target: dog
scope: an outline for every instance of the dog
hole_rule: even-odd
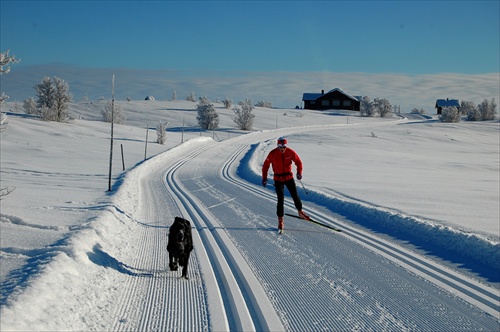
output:
[[[180,217],[175,217],[174,222],[170,227],[169,232],[167,250],[169,253],[169,267],[171,271],[178,271],[178,266],[182,266],[182,273],[181,277],[188,279],[188,265],[191,251],[193,250],[193,244],[190,221]]]

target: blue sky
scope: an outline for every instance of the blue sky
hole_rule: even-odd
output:
[[[54,66],[81,68],[94,68],[140,70],[147,72],[173,71],[185,81],[217,72],[217,77],[244,77],[250,73],[336,73],[348,73],[421,75],[447,73],[472,75],[498,73],[500,64],[499,1],[155,1],[23,1],[1,0],[1,48],[3,52],[8,49],[23,61],[14,67],[20,71],[35,66],[51,66],[46,75],[52,75]],[[64,73],[56,71],[55,75],[65,78]],[[7,78],[2,76],[2,82],[7,84]]]

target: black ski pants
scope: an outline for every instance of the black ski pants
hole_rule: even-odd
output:
[[[275,186],[275,190],[277,195],[277,217],[284,217],[284,187],[286,186],[294,202],[294,204],[297,210],[300,211],[302,210],[302,203],[297,191],[296,184],[293,178],[287,181],[274,181]]]

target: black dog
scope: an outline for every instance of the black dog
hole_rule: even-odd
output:
[[[180,217],[175,217],[174,223],[170,226],[167,249],[169,253],[169,266],[171,271],[177,271],[179,265],[183,267],[182,272],[182,277],[188,279],[187,273],[190,254],[193,249],[193,243],[192,239],[191,226],[189,221]]]

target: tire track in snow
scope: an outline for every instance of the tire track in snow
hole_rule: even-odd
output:
[[[216,317],[224,317],[225,321],[222,326],[213,326],[214,330],[237,330],[252,331],[261,330],[276,331],[285,330],[266,294],[250,268],[246,263],[239,252],[217,221],[207,209],[203,207],[189,191],[183,186],[182,181],[178,179],[177,172],[182,166],[206,150],[202,148],[179,162],[167,172],[164,178],[165,184],[171,190],[179,208],[184,216],[190,219],[193,223],[200,240],[202,247],[198,246],[195,250],[205,251],[209,261],[209,267],[213,272],[215,281],[211,286],[216,286],[220,304],[217,309],[218,313],[211,314]]]
[[[318,211],[308,210],[312,218],[322,223],[342,229],[342,233],[338,234],[358,243],[364,247],[392,261],[397,264],[455,295],[493,316],[497,318],[500,311],[500,297],[497,290],[476,281],[466,276],[461,275],[422,256],[386,241],[381,241],[374,235],[335,220],[332,217]],[[274,202],[276,197],[268,192],[234,176],[230,168],[235,168],[234,161],[241,160],[240,155],[248,150],[248,146],[243,146],[235,151],[231,158],[224,164],[221,174],[224,179],[236,185],[241,188],[261,197],[265,198]],[[295,210],[294,204],[285,200],[285,205],[290,209]],[[248,168],[250,165],[243,165],[242,168]]]

